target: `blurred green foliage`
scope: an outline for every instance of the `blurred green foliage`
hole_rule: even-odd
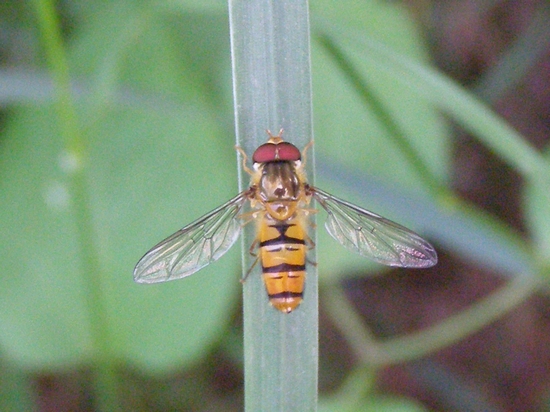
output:
[[[132,267],[148,247],[236,193],[234,154],[227,127],[220,126],[220,112],[230,114],[216,90],[230,101],[229,86],[223,89],[213,83],[225,75],[228,83],[229,57],[223,35],[215,29],[224,23],[223,16],[183,16],[194,23],[182,26],[174,13],[158,13],[153,7],[139,8],[129,3],[115,2],[87,9],[86,24],[75,28],[67,45],[78,93],[76,101],[85,143],[85,171],[91,221],[86,222],[95,240],[101,272],[92,274],[100,279],[105,308],[113,354],[119,359],[149,371],[165,372],[194,361],[223,334],[228,315],[235,307],[239,288],[238,250],[188,282],[148,287],[133,283]],[[7,267],[1,291],[2,346],[11,359],[31,370],[56,368],[94,362],[90,338],[90,317],[85,295],[88,290],[82,275],[85,250],[80,247],[74,205],[82,200],[71,194],[71,157],[60,134],[60,120],[51,103],[37,104],[27,101],[14,108],[7,119],[2,137],[0,198],[3,222],[1,259]],[[207,41],[200,29],[212,24]],[[202,44],[202,56],[189,50]]]

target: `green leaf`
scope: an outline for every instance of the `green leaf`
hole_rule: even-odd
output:
[[[158,286],[134,285],[132,278],[133,265],[146,250],[164,237],[226,200],[236,192],[234,176],[230,171],[234,155],[228,141],[216,136],[211,117],[191,108],[182,111],[180,119],[158,112],[144,112],[113,109],[107,118],[89,131],[90,162],[87,173],[94,220],[90,224],[95,234],[101,261],[101,281],[108,309],[108,319],[116,355],[146,368],[165,369],[193,360],[222,332],[228,311],[234,305],[239,287],[238,259],[235,253],[190,279]],[[6,134],[0,165],[3,178],[0,187],[3,244],[9,245],[0,254],[7,270],[4,275],[0,303],[0,321],[5,332],[0,338],[9,354],[30,368],[53,367],[85,360],[90,354],[90,335],[81,272],[81,252],[76,235],[72,197],[68,191],[67,174],[63,172],[63,146],[57,137],[52,112],[45,108],[21,110],[14,118]]]
[[[425,191],[423,180],[409,158],[395,142],[395,137],[372,105],[366,104],[350,76],[342,70],[316,37],[317,41],[313,43],[314,105],[316,140],[315,149],[321,158],[327,160],[335,167],[351,169],[367,182],[371,176],[393,183],[394,187]],[[402,88],[389,73],[391,68],[381,66],[361,49],[347,41],[341,45],[350,61],[381,104],[386,113],[433,175],[441,181],[446,181],[449,164],[449,137],[446,125],[437,111],[418,91]],[[353,33],[360,38],[370,36],[378,39],[391,48],[418,61],[427,62],[427,53],[413,22],[401,5],[378,2],[332,4],[324,1],[320,6],[314,8],[327,20],[318,20],[315,29],[318,35],[331,28]],[[336,245],[324,230],[319,230],[319,267],[324,277],[375,266],[371,262]],[[350,187],[361,182],[349,182],[348,187],[324,172],[322,163],[317,185],[336,195],[377,213],[384,214],[384,208],[378,203],[369,198],[366,189],[359,195]],[[410,222],[400,220],[397,214],[388,217],[405,225]]]
[[[431,121],[421,115],[390,109],[398,106],[400,101],[430,111],[437,110],[448,114],[465,128],[476,135],[479,140],[527,178],[548,181],[550,175],[547,161],[502,119],[496,115],[484,104],[440,73],[420,61],[395,43],[399,41],[408,44],[406,32],[395,29],[401,38],[362,34],[356,25],[336,25],[323,20],[317,27],[320,41],[334,61],[346,63],[340,65],[344,79],[355,86],[348,91],[361,95],[365,106],[375,109],[367,111],[378,115],[368,120],[371,125],[382,119],[380,133],[386,133],[384,144],[372,146],[372,154],[364,151],[365,144],[358,141],[353,145],[353,153],[345,153],[347,142],[341,142],[325,155],[328,172],[323,174],[340,187],[335,195],[342,195],[344,190],[353,190],[355,196],[349,196],[351,201],[407,226],[407,219],[414,221],[440,242],[463,256],[492,270],[501,270],[505,273],[531,275],[533,271],[532,258],[523,238],[497,220],[455,197],[445,186],[449,147],[447,136],[437,132],[430,134]],[[320,238],[320,267],[329,268],[328,274],[337,275],[348,269],[364,272],[365,265],[355,255],[335,248],[323,251],[324,241]],[[368,156],[378,157],[386,166],[375,172],[369,171],[377,162]],[[354,101],[350,100],[343,106],[345,111],[352,110]],[[366,194],[372,195],[367,205],[360,197]],[[337,101],[342,97],[335,92],[331,98]],[[349,124],[353,124],[354,115],[347,119]],[[349,179],[341,179],[343,173],[348,173]],[[378,81],[387,86],[378,89]],[[325,256],[330,266],[323,263]],[[385,214],[386,208],[393,214]],[[334,84],[331,89],[338,90]]]
[[[213,60],[178,47],[178,42],[185,38],[185,44],[202,41],[202,32],[195,33],[188,27],[131,2],[104,3],[76,33],[71,53],[74,70],[84,76],[79,78],[79,113],[84,135],[85,174],[91,217],[85,224],[94,237],[100,273],[94,273],[101,286],[101,299],[91,310],[105,311],[110,352],[116,358],[153,372],[168,371],[196,361],[221,335],[240,292],[238,247],[213,265],[188,279],[161,285],[138,285],[133,282],[132,271],[137,260],[157,242],[226,201],[237,193],[233,139],[217,126],[218,111],[213,104],[226,90],[213,97],[215,74],[202,76],[198,82],[195,73],[208,72]],[[84,252],[77,233],[74,205],[81,201],[71,190],[70,157],[60,136],[58,118],[52,108],[47,106],[14,109],[9,119],[0,153],[0,201],[3,244],[8,245],[0,253],[5,269],[0,299],[1,347],[19,364],[32,369],[53,368],[98,361],[93,343],[88,287],[83,272]],[[227,51],[223,38],[215,35],[210,52]],[[219,15],[206,15],[202,23],[219,21]]]
[[[308,145],[312,136],[311,81],[309,47],[309,14],[307,1],[284,0],[276,2],[267,2],[263,0],[238,0],[230,2],[230,20],[236,132],[239,144],[250,154],[259,146],[267,141],[266,128],[276,132],[282,127],[285,131],[283,138],[301,147]],[[269,306],[261,275],[261,265],[257,265],[244,286],[243,301],[245,391],[245,411],[314,411],[317,403],[318,361],[318,286],[315,266],[308,269],[304,300],[292,314],[284,314]],[[249,224],[244,232],[244,244],[253,243],[257,236],[254,226]],[[250,177],[241,169],[241,189],[245,189]],[[244,251],[243,261],[251,264],[255,259]],[[312,158],[306,165],[308,172],[313,170]],[[307,257],[313,260],[315,255],[312,250]],[[274,262],[284,263],[274,255]],[[313,229],[309,236],[316,238]]]
[[[7,411],[27,411],[34,410],[32,391],[33,383],[29,376],[20,369],[6,363],[3,358],[0,362],[2,372],[0,374],[0,410]]]

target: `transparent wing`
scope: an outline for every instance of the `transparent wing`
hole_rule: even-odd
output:
[[[337,198],[317,188],[311,188],[315,198],[328,213],[328,217],[325,226],[330,235],[345,247],[384,265],[392,266],[421,268],[434,266],[437,262],[437,254],[432,245],[410,230],[389,220]]]
[[[247,192],[243,192],[216,209],[175,233],[155,246],[142,257],[134,269],[134,281],[141,283],[154,283],[183,278],[190,275],[219,258],[233,245],[240,233],[241,225],[237,216],[247,198]]]

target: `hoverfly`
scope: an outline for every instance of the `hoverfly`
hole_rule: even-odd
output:
[[[308,144],[301,153],[296,146],[283,140],[282,131],[276,136],[269,135],[268,141],[257,148],[252,157],[253,171],[246,166],[247,156],[241,148],[244,169],[251,175],[250,187],[218,208],[178,231],[155,246],[142,257],[134,269],[134,281],[141,283],[157,283],[186,277],[221,257],[235,242],[245,224],[255,220],[257,227],[257,237],[251,249],[258,248],[257,261],[261,263],[264,281],[270,303],[281,312],[288,313],[295,309],[302,301],[304,287],[307,250],[315,246],[307,234],[308,217],[317,211],[308,207],[313,197],[326,210],[328,217],[325,226],[330,235],[345,247],[384,265],[413,268],[426,268],[437,264],[437,255],[431,244],[406,228],[371,212],[337,198],[307,183],[305,173],[305,163]],[[240,213],[247,201],[250,206],[251,212]]]

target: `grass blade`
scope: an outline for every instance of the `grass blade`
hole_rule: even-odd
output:
[[[266,128],[276,132],[283,127],[285,139],[302,148],[312,139],[311,94],[308,6],[307,1],[229,0],[237,143],[249,154],[267,139]],[[246,411],[316,411],[317,395],[318,326],[317,277],[314,266],[309,265],[305,299],[301,306],[291,314],[285,315],[270,308],[257,264],[244,286],[245,406]],[[247,250],[255,237],[254,226],[248,224],[243,237],[243,269],[245,273],[254,262]],[[247,187],[249,176],[240,169],[240,189]],[[309,176],[313,169],[313,156],[308,152]],[[310,253],[309,260],[316,260]]]

